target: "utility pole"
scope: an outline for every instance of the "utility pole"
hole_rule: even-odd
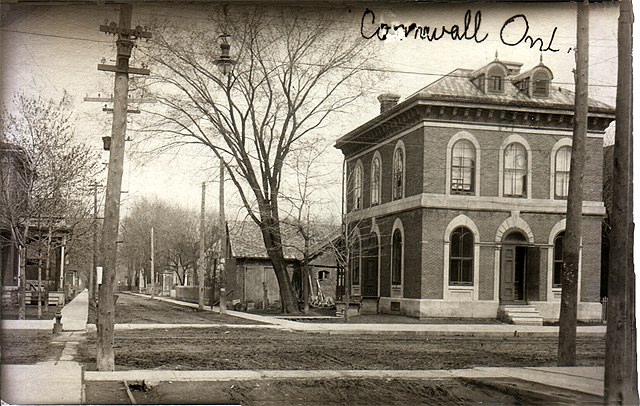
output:
[[[120,203],[120,196],[122,181],[127,112],[128,77],[129,73],[150,74],[149,70],[145,69],[129,68],[129,61],[134,43],[132,38],[150,38],[151,34],[138,27],[131,29],[132,11],[132,4],[120,4],[119,24],[113,22],[108,25],[100,25],[100,31],[117,36],[117,61],[115,66],[99,64],[98,70],[115,72],[114,95],[114,106],[104,213],[103,238],[102,242],[104,258],[102,284],[99,290],[99,300],[97,330],[97,367],[99,371],[113,371],[115,368],[113,343],[115,307],[114,290],[116,275],[117,244],[119,225]]]
[[[222,157],[219,159],[220,165],[220,178],[219,201],[220,223],[221,230],[220,247],[220,258],[219,262],[220,266],[219,272],[220,284],[220,300],[219,304],[220,314],[226,314],[226,299],[225,276],[226,246],[227,246],[226,231],[226,222],[224,208],[224,161]]]
[[[565,238],[563,244],[562,290],[559,326],[558,353],[558,366],[576,366],[576,342],[578,287],[578,275],[581,233],[584,165],[588,117],[588,89],[589,1],[585,0],[577,5],[577,41],[575,78],[576,82],[574,126],[571,155],[569,189],[568,194]]]
[[[90,314],[92,314],[95,319],[97,309],[96,302],[96,294],[95,287],[97,283],[96,279],[97,257],[98,224],[97,201],[97,192],[98,184],[92,184],[94,201],[93,204],[93,214],[92,237],[92,255],[91,268],[89,274],[89,304]],[[96,319],[90,321],[95,322]]]
[[[204,311],[204,296],[205,288],[204,284],[205,272],[205,226],[205,204],[206,186],[205,182],[202,182],[201,210],[200,217],[200,256],[198,276],[199,283],[198,296],[198,307],[200,311]]]
[[[151,296],[152,300],[154,298],[155,290],[155,267],[154,246],[154,230],[153,226],[150,228],[151,246],[150,270],[151,274]]]
[[[605,404],[639,404],[636,343],[637,335],[635,320],[635,277],[633,257],[634,245],[633,200],[633,153],[632,120],[633,115],[632,36],[633,13],[631,0],[621,0],[618,27],[618,70],[616,108],[616,123],[613,168],[613,206],[611,214],[610,255],[608,287],[607,325],[605,355],[604,398]]]

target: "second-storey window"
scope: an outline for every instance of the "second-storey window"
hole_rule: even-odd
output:
[[[527,152],[524,147],[524,146],[518,143],[511,143],[504,149],[504,190],[503,192],[504,196],[521,197],[527,197]]]
[[[555,197],[561,199],[566,199],[568,196],[569,184],[571,153],[571,147],[567,146],[557,149],[555,160]]]
[[[375,156],[372,161],[371,170],[371,206],[380,204],[380,190],[381,184],[380,180],[381,172],[381,165],[379,157]]]
[[[353,195],[354,199],[353,204],[353,210],[357,210],[362,208],[362,178],[363,174],[362,167],[360,163],[355,166],[354,173],[354,180]]]
[[[397,148],[394,153],[393,166],[393,198],[394,200],[403,198],[404,180],[404,156],[402,148]]]
[[[475,148],[471,142],[467,140],[460,140],[455,143],[452,150],[451,171],[451,193],[470,193],[474,192],[475,171],[475,165],[476,153]]]

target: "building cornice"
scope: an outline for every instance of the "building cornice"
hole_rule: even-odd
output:
[[[358,152],[363,144],[380,142],[392,135],[421,121],[439,122],[453,124],[466,124],[485,125],[491,127],[509,127],[523,129],[550,131],[573,131],[574,113],[570,106],[548,106],[544,105],[532,106],[495,104],[461,100],[454,100],[443,97],[427,98],[419,94],[408,99],[348,133],[336,141],[335,147],[341,149],[347,155]],[[589,132],[603,134],[615,116],[614,111],[606,109],[592,109],[589,114]]]

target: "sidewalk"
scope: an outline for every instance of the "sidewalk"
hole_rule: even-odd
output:
[[[513,378],[598,396],[604,396],[604,367],[596,367],[498,368],[484,367],[470,369],[446,370],[245,370],[199,371],[143,370],[137,370],[106,372],[85,372],[84,381],[120,381],[175,382],[195,382],[249,380],[265,380],[294,378],[311,379],[377,378],[388,379],[432,379],[467,378],[485,379],[489,378]]]
[[[39,363],[32,365],[0,365],[1,385],[0,399],[5,402],[13,404],[80,404],[83,400],[82,367],[76,362],[57,361]]]
[[[0,365],[0,399],[5,402],[13,404],[81,404],[83,400],[83,386],[82,367],[76,362],[72,361],[77,343],[71,336],[75,334],[82,334],[86,329],[86,323],[88,312],[88,290],[83,290],[61,310],[62,316],[63,331],[69,332],[58,336],[67,342],[65,348],[59,361],[37,363],[33,365]],[[49,320],[2,320],[2,329],[45,329],[52,332],[55,319]],[[65,334],[71,337],[66,339],[62,338]]]
[[[61,310],[62,316],[63,331],[86,331],[88,312],[88,292],[86,289],[81,292]],[[3,329],[30,329],[53,330],[53,326],[55,322],[55,318],[43,320],[2,320],[0,326]]]
[[[314,333],[335,334],[405,334],[439,336],[514,337],[558,336],[559,326],[542,326],[502,324],[395,324],[369,323],[365,324],[351,323],[339,323],[301,322],[288,320],[278,317],[266,316],[230,310],[226,310],[228,315],[236,317],[269,324],[277,328],[295,331]],[[578,336],[603,336],[607,333],[605,324],[595,326],[577,326],[577,332]],[[154,297],[154,299],[197,309],[197,304],[190,303],[164,297]],[[220,312],[218,307],[205,307],[206,311]],[[243,328],[265,328],[265,325],[250,325]],[[149,298],[149,295],[135,293],[131,294]],[[132,324],[128,329],[136,327]],[[230,325],[226,327],[237,327]]]

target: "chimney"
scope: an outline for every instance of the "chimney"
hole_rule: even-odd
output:
[[[392,93],[386,93],[379,95],[377,99],[380,103],[380,114],[384,113],[392,108],[397,105],[400,98],[400,96],[396,94]]]

